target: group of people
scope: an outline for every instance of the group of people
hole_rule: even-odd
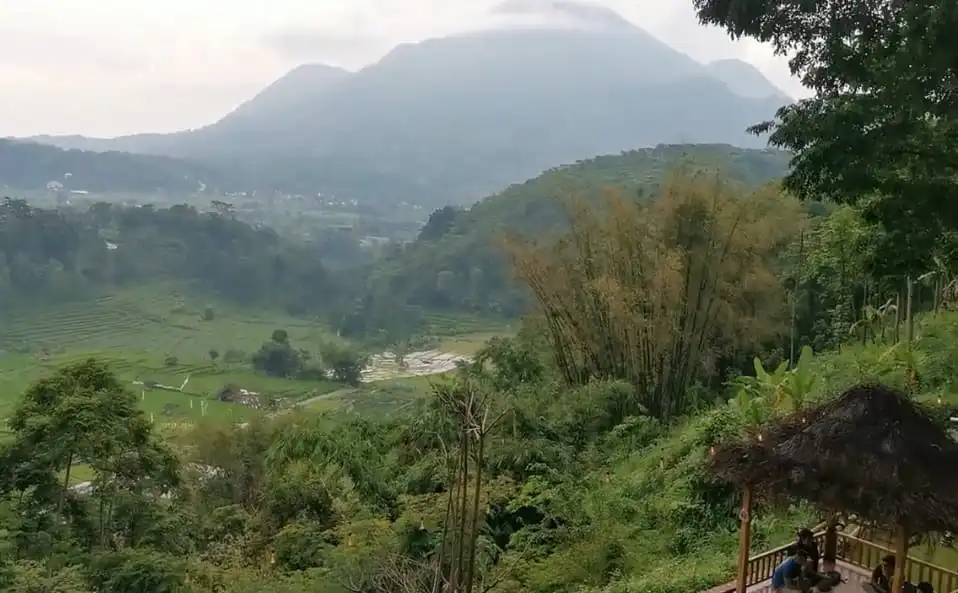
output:
[[[888,593],[891,591],[893,579],[896,568],[896,559],[894,555],[887,555],[882,560],[881,564],[874,569],[870,584],[873,589],[878,593]],[[903,584],[904,593],[934,593],[934,588],[929,582],[920,582],[916,585],[907,581]]]
[[[786,550],[786,558],[774,571],[772,577],[772,588],[775,593],[779,593],[787,587],[807,592],[820,583],[827,580],[831,583],[832,578],[819,572],[820,556],[818,546],[812,531],[808,529],[801,529],[798,533],[796,542]]]
[[[840,582],[840,577],[835,573],[822,574],[819,570],[820,554],[814,534],[810,529],[801,529],[798,533],[796,543],[787,549],[785,560],[772,572],[772,592],[779,593],[788,588],[808,593],[815,587],[822,591],[828,591]],[[882,559],[881,564],[874,569],[869,586],[877,593],[890,593],[896,566],[895,556],[889,555]],[[925,582],[915,584],[906,581],[904,585],[904,593],[935,593],[932,584]]]

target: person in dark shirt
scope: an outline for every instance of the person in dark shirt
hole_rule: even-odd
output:
[[[819,563],[820,555],[818,546],[813,533],[810,529],[804,528],[798,532],[797,543],[797,548],[803,551],[807,560],[806,567],[809,572],[817,574],[819,570]]]
[[[882,558],[882,563],[875,568],[872,574],[871,584],[881,593],[887,593],[891,590],[892,579],[894,575],[896,562],[894,555],[889,555]]]

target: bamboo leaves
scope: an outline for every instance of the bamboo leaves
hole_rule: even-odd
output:
[[[664,186],[659,198],[643,204],[609,192],[600,206],[573,201],[566,202],[571,222],[569,230],[548,246],[513,242],[511,253],[517,274],[531,291],[545,321],[558,368],[568,384],[581,384],[593,379],[622,379],[631,383],[651,415],[665,420],[684,413],[692,403],[688,389],[695,381],[714,379],[722,374],[721,361],[758,345],[778,332],[785,319],[785,296],[774,268],[775,257],[805,221],[796,203],[769,187],[745,197],[719,179],[679,172]]]

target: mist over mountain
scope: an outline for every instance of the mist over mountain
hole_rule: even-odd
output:
[[[330,192],[366,200],[401,200],[425,204],[464,203],[561,163],[662,143],[725,143],[746,147],[764,146],[764,140],[745,134],[746,127],[770,117],[788,98],[749,64],[732,60],[704,65],[673,49],[604,6],[566,0],[508,0],[491,11],[477,30],[398,46],[380,60],[354,73],[322,65],[305,65],[294,70],[220,120],[203,128],[170,134],[144,134],[111,139],[69,137],[33,139],[62,147],[158,154],[194,159],[229,172],[251,187]]]
[[[738,59],[724,59],[711,62],[706,66],[714,77],[722,81],[735,93],[743,97],[760,98],[775,97],[784,103],[794,100],[790,96],[774,85],[753,65]]]

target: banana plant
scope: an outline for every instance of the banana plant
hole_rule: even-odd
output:
[[[803,346],[797,365],[789,370],[787,362],[783,362],[771,372],[767,371],[759,358],[753,360],[755,377],[739,377],[735,383],[736,395],[730,403],[742,413],[747,422],[751,424],[758,424],[774,416],[790,413],[805,406],[817,383],[818,377],[812,369],[813,352],[810,346]]]

